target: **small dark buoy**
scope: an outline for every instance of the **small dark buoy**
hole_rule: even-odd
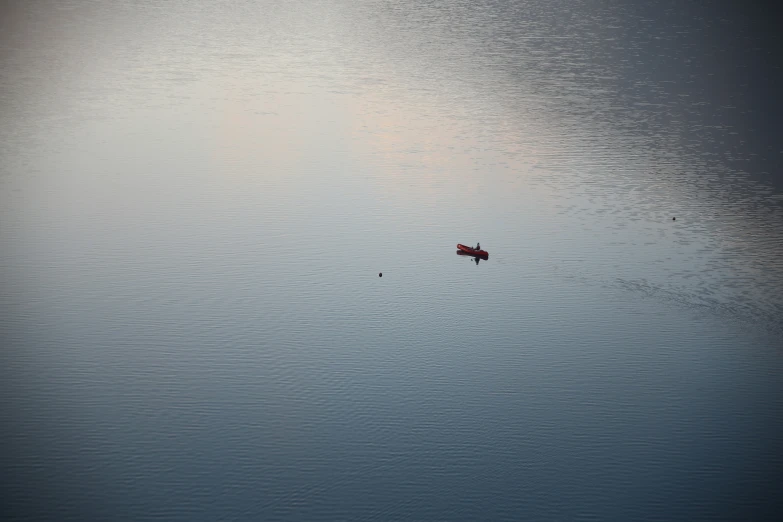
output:
[[[673,217],[672,219],[673,221],[676,220],[676,217]]]
[[[382,277],[382,273],[379,273],[379,277]]]

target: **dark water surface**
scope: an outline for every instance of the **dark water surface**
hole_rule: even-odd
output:
[[[764,520],[781,508],[783,409],[783,141],[778,127],[781,70],[772,49],[779,40],[756,13],[721,4],[665,1],[194,2],[5,2],[0,30],[0,304],[3,394],[4,512],[29,520]],[[491,253],[487,262],[455,255],[455,244],[479,242]]]

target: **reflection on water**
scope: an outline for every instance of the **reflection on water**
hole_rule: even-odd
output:
[[[486,260],[489,258],[486,256],[472,255],[472,254],[459,250],[455,251],[458,255],[468,257],[472,259],[476,264],[477,266],[479,263],[481,259]]]
[[[141,2],[121,4],[70,1],[9,2],[0,20],[0,306],[7,404],[5,492],[12,512],[44,519],[288,520],[763,519],[780,507],[781,353],[783,331],[783,199],[778,66],[768,57],[781,37],[750,11],[669,1],[611,3],[503,2]],[[492,263],[468,256],[481,270],[450,254],[460,238],[479,238],[492,249]]]

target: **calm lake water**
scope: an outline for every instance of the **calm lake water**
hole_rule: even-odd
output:
[[[676,1],[289,1],[95,2],[4,2],[0,24],[0,322],[3,392],[3,497],[6,515],[32,520],[244,520],[361,521],[562,520],[765,520],[783,508],[783,207],[780,63],[770,49],[780,42],[758,15],[726,5]],[[456,255],[455,244],[480,242],[490,254],[486,262]]]

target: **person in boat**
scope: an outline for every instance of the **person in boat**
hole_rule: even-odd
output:
[[[481,250],[480,247],[480,243],[477,243],[476,248],[475,246],[475,250]]]

